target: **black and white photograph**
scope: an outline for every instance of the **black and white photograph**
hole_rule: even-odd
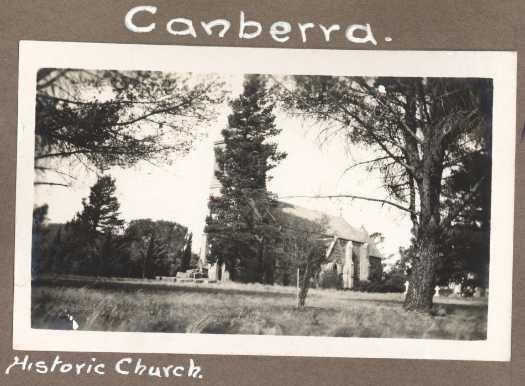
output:
[[[15,348],[81,351],[162,352],[492,360],[508,360],[510,340],[514,167],[515,55],[502,52],[387,52],[143,46],[71,43],[22,42],[20,60],[20,77],[14,337]]]

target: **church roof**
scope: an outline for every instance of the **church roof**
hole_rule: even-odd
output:
[[[286,214],[312,222],[323,223],[326,229],[327,235],[361,243],[368,243],[369,256],[382,257],[382,253],[378,249],[376,245],[364,227],[355,227],[348,223],[343,217],[339,216],[330,215],[320,211],[309,209],[285,202],[279,201],[278,206],[280,210]]]

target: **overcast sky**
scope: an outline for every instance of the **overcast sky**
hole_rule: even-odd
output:
[[[188,227],[194,234],[194,250],[198,253],[207,209],[208,189],[213,173],[213,142],[220,139],[220,131],[226,124],[230,108],[224,103],[217,121],[199,129],[206,132],[206,137],[195,144],[194,149],[183,158],[178,158],[171,166],[156,166],[143,162],[130,169],[113,168],[108,171],[116,180],[118,198],[121,205],[121,217],[128,221],[140,218],[162,219],[177,222]],[[379,175],[367,172],[364,168],[355,168],[345,174],[344,170],[352,163],[374,158],[374,154],[359,147],[348,148],[339,137],[321,145],[317,135],[316,127],[288,116],[282,112],[276,110],[276,124],[283,131],[275,140],[279,145],[279,149],[289,154],[272,172],[273,179],[269,182],[269,189],[279,196],[300,195],[325,195],[346,193],[381,198],[386,197]],[[298,199],[286,200],[308,208],[320,210],[333,215],[341,215],[352,225],[365,227],[369,233],[382,232],[386,239],[380,247],[386,256],[397,253],[400,246],[408,246],[410,237],[410,221],[407,215],[397,209],[367,201],[343,199]],[[65,222],[70,220],[81,207],[81,199],[88,196],[90,187],[96,180],[95,173],[83,172],[70,188],[41,186],[35,188],[35,205],[49,204],[49,222]],[[242,76],[230,76],[227,83],[234,97],[242,91]]]

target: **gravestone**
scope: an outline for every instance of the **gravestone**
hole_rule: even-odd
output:
[[[440,292],[440,288],[439,286],[435,286],[435,290],[434,295],[435,297],[439,297],[440,295],[439,290]]]

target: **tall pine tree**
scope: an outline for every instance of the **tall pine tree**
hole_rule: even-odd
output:
[[[91,188],[88,200],[84,199],[82,201],[83,208],[70,223],[66,224],[66,228],[70,234],[68,242],[70,252],[74,254],[79,254],[79,251],[87,259],[79,264],[84,267],[82,271],[98,275],[106,275],[107,263],[106,259],[111,258],[108,254],[114,254],[115,252],[113,247],[117,247],[118,241],[118,230],[123,226],[124,222],[119,216],[119,209],[120,205],[115,195],[116,190],[115,181],[110,175],[105,176],[100,176],[97,181]]]
[[[83,210],[78,216],[80,221],[86,225],[91,232],[100,234],[113,233],[115,229],[121,227],[125,221],[118,218],[120,205],[115,195],[116,190],[115,181],[111,176],[108,175],[99,177],[97,181],[91,188],[88,203],[84,198],[82,202]]]
[[[181,266],[180,270],[184,272],[188,270],[190,268],[192,255],[192,233],[190,232],[186,235],[185,240],[185,245],[181,255]]]
[[[267,92],[265,76],[257,75],[246,75],[243,93],[231,103],[232,113],[228,118],[228,126],[222,131],[223,145],[216,148],[216,160],[218,168],[216,176],[221,185],[221,195],[210,198],[209,208],[210,214],[207,219],[207,230],[210,246],[209,260],[225,263],[233,279],[246,282],[256,282],[273,283],[273,273],[276,241],[279,235],[279,228],[271,214],[272,198],[267,189],[268,172],[278,164],[287,154],[277,151],[277,144],[266,141],[279,134],[280,130],[275,126],[274,103]]]

